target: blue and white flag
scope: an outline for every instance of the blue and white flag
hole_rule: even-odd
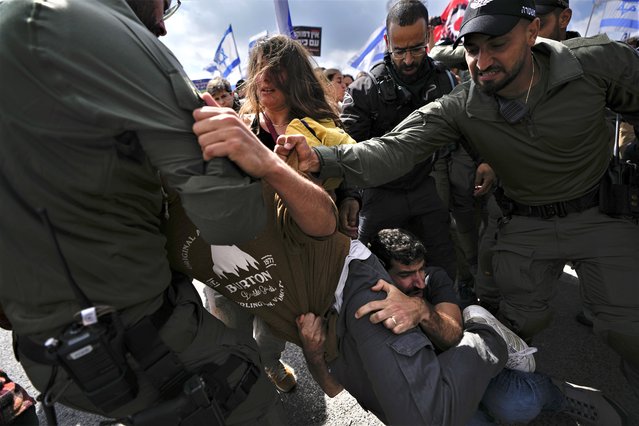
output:
[[[604,12],[600,24],[600,32],[620,32],[624,34],[623,39],[634,36],[639,36],[639,0],[610,0],[606,2]]]
[[[268,36],[268,31],[265,30],[261,32],[254,35],[249,38],[248,45],[248,50],[250,54],[250,52],[257,42],[259,40]]]
[[[288,0],[274,0],[274,4],[276,17],[276,21],[279,34],[287,35],[292,38],[296,38],[295,33],[293,29],[291,17],[289,7]]]
[[[229,76],[234,69],[240,67],[240,60],[233,33],[232,27],[230,24],[223,36],[221,41],[217,47],[213,61],[206,67],[204,69],[214,74],[218,74],[225,78]]]
[[[373,32],[367,41],[363,49],[348,61],[348,65],[359,70],[368,72],[373,65],[383,60],[386,48],[384,37],[386,30],[385,25],[382,25]]]

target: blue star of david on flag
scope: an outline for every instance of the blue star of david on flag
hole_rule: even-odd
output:
[[[240,58],[235,43],[232,27],[230,24],[228,28],[225,32],[216,50],[213,61],[206,67],[204,69],[214,74],[219,74],[225,78],[237,67],[240,65]]]

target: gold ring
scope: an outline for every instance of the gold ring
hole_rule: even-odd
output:
[[[395,316],[391,316],[390,318],[393,322],[396,327],[398,324],[394,317]]]

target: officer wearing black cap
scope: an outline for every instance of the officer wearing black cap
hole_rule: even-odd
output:
[[[571,20],[572,14],[572,9],[570,9],[568,0],[535,0],[537,16],[540,18],[540,32],[538,36],[560,41],[581,36],[577,31],[566,31]]]
[[[619,112],[632,124],[639,124],[639,57],[629,46],[609,40],[605,35],[567,40],[563,43],[538,38],[539,25],[533,0],[470,0],[460,32],[472,81],[463,84],[450,94],[417,110],[386,135],[347,147],[306,149],[303,145],[296,148],[301,169],[319,173],[320,178],[339,176],[350,186],[378,185],[400,175],[440,147],[462,135],[493,168],[501,180],[504,193],[502,201],[507,219],[502,222],[494,252],[495,280],[503,296],[499,309],[501,317],[522,336],[531,337],[549,325],[554,315],[549,303],[553,293],[553,286],[568,261],[573,262],[581,279],[583,300],[594,313],[594,331],[621,356],[624,374],[639,393],[639,293],[636,286],[639,273],[639,227],[634,219],[603,212],[605,204],[600,205],[598,193],[610,163],[610,145],[603,107]]]
[[[491,249],[496,243],[496,230],[497,224],[502,216],[500,209],[494,203],[489,203],[488,208],[489,219],[480,243],[480,255],[478,259],[478,266],[479,272],[476,278],[475,291],[484,306],[494,311],[499,303],[500,294],[493,282],[494,273],[492,263],[493,253]],[[540,20],[539,37],[547,38],[558,41],[562,41],[568,38],[580,37],[579,33],[572,31],[566,31],[572,15],[572,11],[569,7],[568,0],[536,0],[535,3],[537,16]],[[580,313],[577,317],[578,321],[588,326],[592,326],[589,314]]]
[[[537,15],[544,15],[554,11],[554,10],[558,8],[564,10],[569,8],[569,0],[536,0],[535,3]]]
[[[455,42],[455,47],[467,34],[478,33],[493,36],[500,36],[505,34],[512,30],[519,20],[523,19],[532,21],[536,16],[535,3],[532,1],[514,1],[476,0],[470,2],[466,10],[458,38]]]

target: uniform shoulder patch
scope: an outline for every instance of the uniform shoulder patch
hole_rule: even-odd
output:
[[[606,34],[599,34],[594,36],[588,37],[583,37],[568,39],[562,42],[567,46],[572,49],[582,47],[597,46],[609,44],[612,42]]]

